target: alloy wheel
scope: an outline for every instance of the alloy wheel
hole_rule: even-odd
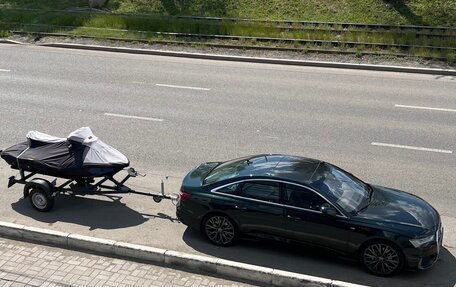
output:
[[[397,251],[393,247],[388,244],[384,243],[375,243],[370,245],[364,250],[363,255],[363,262],[366,267],[372,272],[378,275],[386,276],[392,274],[397,271],[400,266],[400,257]]]
[[[217,215],[209,218],[208,219],[205,224],[205,232],[207,236],[214,244],[224,246],[228,245],[234,242],[236,235],[235,227],[229,219],[224,216]]]

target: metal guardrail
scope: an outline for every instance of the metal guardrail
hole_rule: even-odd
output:
[[[324,28],[300,27],[282,27],[278,26],[273,28],[283,31],[311,31],[326,32],[342,34],[347,33],[357,33],[374,34],[378,34],[385,33],[392,34],[403,35],[407,33],[413,33],[415,37],[420,38],[418,37],[439,38],[445,38],[456,37],[456,31],[453,35],[446,33],[447,34],[429,32],[425,33],[421,32],[412,32],[404,30],[393,30],[395,29],[380,31],[382,30],[348,30],[348,28],[343,29],[335,28],[326,29]]]
[[[290,20],[278,20],[262,19],[244,18],[222,17],[192,16],[180,15],[174,15],[170,16],[165,16],[170,18],[198,20],[222,22],[222,21],[231,22],[248,22],[264,24],[270,24],[281,25],[285,24],[290,25],[294,25],[298,24],[302,26],[310,25],[317,26],[339,27],[346,28],[353,27],[373,29],[395,30],[416,30],[421,31],[426,30],[439,31],[437,30],[446,31],[456,31],[456,27],[448,26],[430,26],[408,25],[395,25],[383,24],[363,23],[341,22],[310,21]],[[104,10],[85,8],[70,8],[66,10],[54,10],[50,9],[48,10],[24,8],[17,8],[9,7],[3,8],[0,4],[0,9],[7,10],[39,11],[58,12],[81,13],[88,13],[86,12],[122,16],[147,17],[152,17],[163,16],[155,14],[135,13],[123,13],[111,12],[108,10]]]
[[[79,28],[86,29],[103,30],[123,32],[131,32],[141,34],[164,36],[171,36],[183,38],[204,39],[214,39],[236,41],[244,40],[244,41],[277,43],[296,44],[304,45],[308,44],[318,46],[328,45],[333,47],[356,48],[354,47],[376,48],[383,49],[394,48],[402,50],[418,49],[422,49],[444,51],[444,50],[456,52],[456,47],[442,47],[418,45],[392,44],[384,43],[361,42],[349,41],[322,40],[306,39],[284,38],[264,37],[242,36],[218,35],[185,33],[163,32],[140,31],[132,30],[91,27],[63,26],[43,24],[32,24],[8,23],[0,22],[0,24],[17,24],[25,26],[37,26],[50,27],[64,29],[74,29]],[[247,47],[252,45],[243,45]],[[17,33],[18,31],[13,31]]]
[[[132,30],[90,27],[68,26],[61,26],[44,24],[0,23],[4,25],[22,25],[23,29],[14,28],[13,33],[32,33],[36,35],[95,38],[74,33],[70,34],[60,33],[49,33],[55,30],[90,29],[136,33],[140,39],[131,39],[104,37],[106,39],[149,42],[191,45],[199,45],[245,49],[297,51],[304,51],[325,53],[391,55],[398,56],[413,56],[414,52],[426,50],[428,55],[432,56],[420,58],[446,59],[445,55],[454,55],[456,50],[453,39],[456,39],[456,27],[434,26],[400,25],[374,24],[364,23],[281,20],[273,20],[241,18],[194,16],[165,16],[153,14],[113,13],[109,11],[84,8],[75,8],[64,10],[52,10],[13,8],[0,5],[0,11],[11,10],[36,12],[71,13],[94,13],[102,15],[108,15],[128,17],[139,17],[165,20],[169,19],[203,21],[207,25],[219,25],[226,24],[256,27],[271,29],[282,32],[290,32],[292,36],[294,31],[306,31],[323,33],[319,35],[307,34],[307,38],[302,38],[291,36],[292,38],[227,35],[198,34],[188,33],[162,32]],[[430,42],[443,43],[439,46],[408,44],[383,43],[383,34],[378,37],[381,41],[369,42],[370,34],[387,33],[387,36],[402,37],[410,36],[415,39],[425,37],[421,42],[425,43]],[[343,40],[336,40],[340,36],[352,39],[350,34],[363,35],[367,39],[363,41]],[[145,36],[155,36],[174,37],[181,40],[147,40]],[[386,38],[385,42],[394,42],[394,38]],[[24,29],[27,27],[35,27],[31,29]],[[43,29],[36,29],[36,27],[44,27]],[[372,51],[363,51],[367,48]],[[250,42],[243,44],[242,41]],[[228,42],[239,42],[234,44]],[[314,40],[312,36],[316,36]]]
[[[302,52],[311,52],[329,54],[349,54],[353,55],[361,53],[363,55],[391,56],[404,57],[419,57],[410,54],[372,51],[361,51],[335,50],[315,48],[308,48],[306,47],[300,48],[278,47],[250,45],[241,45],[225,44],[206,42],[173,41],[171,40],[147,40],[123,38],[111,37],[104,37],[103,39],[107,40],[129,42],[167,44],[179,45],[202,46],[221,48],[230,48],[246,50],[266,50],[279,51]],[[77,37],[89,39],[100,39],[100,37],[80,35],[60,33],[36,32],[16,31],[12,31],[10,33],[24,35],[33,35],[37,36],[36,40],[39,40],[39,38],[48,36],[53,37]],[[419,58],[425,59],[446,60],[446,57],[436,57],[420,56]]]
[[[345,46],[350,47],[361,46],[368,47],[372,48],[377,47],[385,49],[386,48],[398,48],[403,49],[420,48],[440,50],[456,50],[456,48],[450,47],[440,47],[430,46],[410,45],[392,44],[380,43],[362,42],[344,41],[337,41],[321,40],[305,39],[283,38],[264,37],[242,36],[215,35],[201,34],[179,33],[153,32],[153,33],[158,35],[175,36],[181,37],[202,38],[222,39],[231,40],[248,40],[260,42],[279,42],[292,44],[294,43],[307,44],[311,44],[320,45],[329,44],[335,47]]]
[[[340,22],[333,22],[311,21],[287,20],[264,20],[260,19],[240,18],[234,18],[212,17],[190,16],[177,16],[175,17],[183,18],[204,20],[227,21],[236,21],[253,22],[270,23],[291,24],[312,25],[316,26],[321,25],[335,26],[339,25],[344,28],[351,27],[356,27],[379,28],[387,30],[394,29],[412,29],[445,30],[456,30],[456,27],[440,26],[428,26],[406,25],[399,25],[377,24],[362,23]]]

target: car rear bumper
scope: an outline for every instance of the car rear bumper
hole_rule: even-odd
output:
[[[194,229],[199,230],[200,230],[201,226],[201,220],[191,213],[180,207],[177,207],[176,211],[176,215],[179,220],[180,221],[184,224]]]

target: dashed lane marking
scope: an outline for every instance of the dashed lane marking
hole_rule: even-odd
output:
[[[150,121],[163,122],[164,120],[165,119],[156,118],[144,117],[128,115],[119,114],[109,113],[104,113],[105,116],[117,117],[124,118],[132,119],[143,120]]]
[[[395,107],[402,108],[416,109],[427,110],[437,111],[452,112],[456,112],[456,109],[441,108],[429,107],[422,106],[418,106],[402,105],[396,104]]]
[[[423,151],[434,152],[441,153],[452,154],[453,152],[454,151],[448,150],[438,149],[421,147],[402,145],[392,144],[384,143],[372,142],[371,145],[378,146],[386,147],[390,147],[397,148],[414,150]]]
[[[197,90],[210,91],[210,88],[193,87],[187,86],[167,85],[169,84],[156,84],[156,86],[163,87],[173,88],[186,89]]]

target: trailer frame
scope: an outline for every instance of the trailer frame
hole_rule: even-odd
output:
[[[62,194],[78,195],[82,196],[91,195],[106,195],[129,194],[136,194],[146,196],[151,196],[154,202],[158,203],[165,199],[176,201],[180,198],[178,194],[165,194],[165,186],[164,182],[168,177],[161,180],[160,192],[149,192],[134,190],[124,184],[131,178],[139,176],[145,177],[145,174],[141,174],[131,167],[127,169],[127,175],[120,180],[115,180],[114,175],[118,173],[97,178],[93,177],[70,178],[66,178],[54,176],[54,180],[50,181],[46,179],[34,176],[38,175],[49,176],[42,173],[30,171],[19,170],[19,179],[14,176],[9,177],[8,184],[8,189],[16,184],[20,184],[24,185],[24,198],[29,197],[31,205],[39,211],[45,212],[51,210],[54,204],[54,199],[57,195]],[[61,184],[57,184],[57,178],[66,180]],[[111,182],[114,185],[106,185]]]

